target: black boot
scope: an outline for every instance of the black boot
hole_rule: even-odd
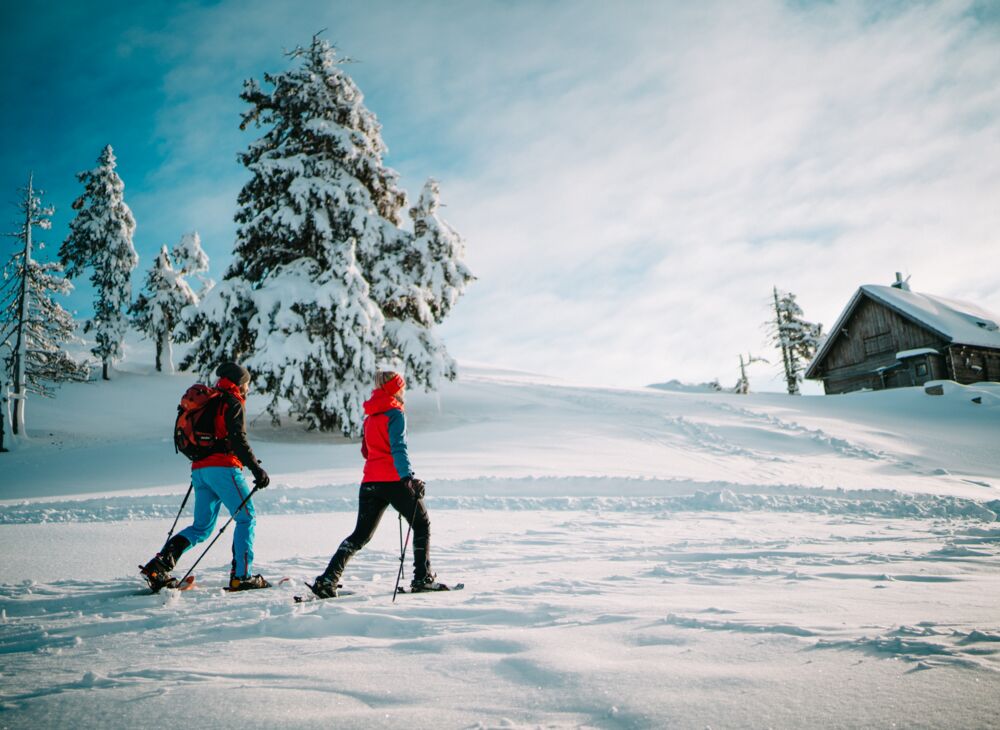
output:
[[[157,593],[164,587],[174,588],[179,582],[170,573],[175,562],[168,557],[158,554],[144,566],[140,566],[140,572],[146,580],[152,592]]]
[[[320,598],[334,598],[338,596],[339,580],[348,562],[360,548],[348,540],[344,540],[330,561],[324,573],[316,577],[313,584],[309,586],[313,593]]]
[[[355,545],[349,538],[343,540],[323,573],[316,577],[312,585],[307,584],[313,593],[320,598],[334,598],[338,596],[339,580],[348,562],[360,549],[362,545]]]
[[[177,560],[191,544],[186,538],[179,536],[174,536],[167,542],[159,553],[145,565],[140,567],[140,571],[146,580],[151,590],[156,593],[165,587],[172,588],[178,584],[178,580],[170,574],[176,565]]]
[[[426,574],[422,577],[416,577],[411,581],[410,590],[412,593],[440,591],[449,590],[447,586],[436,581],[436,575],[432,574]]]
[[[325,599],[328,598],[336,598],[338,595],[338,578],[334,577],[329,577],[325,574],[317,576],[313,584],[309,585],[310,589],[317,597]]]

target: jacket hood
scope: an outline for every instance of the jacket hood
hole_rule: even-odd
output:
[[[242,394],[240,386],[227,378],[224,377],[219,379],[216,386],[219,389],[232,395],[238,399],[241,403],[245,403],[245,399]]]
[[[389,395],[382,388],[378,388],[373,391],[370,399],[364,403],[364,408],[365,414],[369,416],[385,412],[394,408],[403,411],[404,407],[403,403],[394,397]]]

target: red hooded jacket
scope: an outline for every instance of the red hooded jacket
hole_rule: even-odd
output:
[[[363,427],[362,455],[366,458],[362,483],[398,481],[413,475],[408,455],[406,439],[406,426],[403,404],[393,396],[388,394],[383,388],[378,388],[373,391],[370,399],[363,404],[366,415]]]

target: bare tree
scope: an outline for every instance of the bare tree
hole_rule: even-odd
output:
[[[753,356],[748,352],[746,362],[742,354],[739,355],[739,364],[740,374],[739,379],[734,389],[735,394],[747,395],[750,391],[747,370],[750,365],[758,362],[769,363],[765,358]]]
[[[16,435],[24,431],[26,401],[29,393],[51,396],[51,383],[87,379],[88,367],[69,357],[63,349],[65,343],[74,340],[75,322],[70,314],[52,299],[52,294],[68,294],[73,288],[62,275],[62,266],[57,263],[41,263],[34,260],[33,228],[49,229],[53,208],[42,206],[40,193],[33,188],[33,176],[29,180],[17,205],[22,217],[19,230],[8,235],[18,240],[20,244],[7,262],[4,272],[5,283],[0,292],[0,351],[6,350],[5,364],[9,379],[13,388],[12,432]]]

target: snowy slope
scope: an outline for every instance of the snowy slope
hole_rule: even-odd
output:
[[[996,724],[1000,683],[1000,522],[1000,388],[946,385],[943,397],[912,389],[831,397],[748,396],[570,387],[548,378],[475,366],[436,395],[409,395],[410,455],[428,487],[436,569],[443,580],[464,580],[464,592],[390,600],[398,562],[399,526],[392,514],[343,576],[354,597],[296,607],[292,600],[353,527],[360,459],[357,442],[255,419],[250,438],[274,479],[258,498],[257,570],[291,580],[275,590],[230,596],[219,589],[228,568],[227,534],[198,568],[200,588],[184,594],[141,595],[134,566],[155,551],[169,528],[187,485],[185,465],[170,445],[172,411],[190,376],[125,372],[113,381],[64,388],[54,401],[29,403],[30,438],[0,460],[0,726],[147,727],[178,706],[195,708],[194,726],[435,727],[686,727],[923,725],[985,727]]]
[[[1000,387],[988,385],[973,388],[949,384],[945,397],[931,397],[916,389],[826,397],[673,393],[649,389],[619,390],[565,386],[538,376],[467,367],[458,383],[446,383],[438,394],[410,393],[410,439],[420,476],[436,481],[488,477],[635,477],[740,484],[762,489],[780,486],[882,488],[989,499],[985,486],[1000,470],[1000,454],[993,444],[1000,412]],[[170,436],[179,395],[193,381],[191,376],[124,372],[111,381],[63,387],[56,399],[33,399],[29,404],[29,440],[5,456],[0,500],[183,487],[188,483],[184,459],[174,454]],[[276,430],[250,394],[250,435],[258,454],[280,485],[354,484],[361,472],[358,442],[289,425]]]

